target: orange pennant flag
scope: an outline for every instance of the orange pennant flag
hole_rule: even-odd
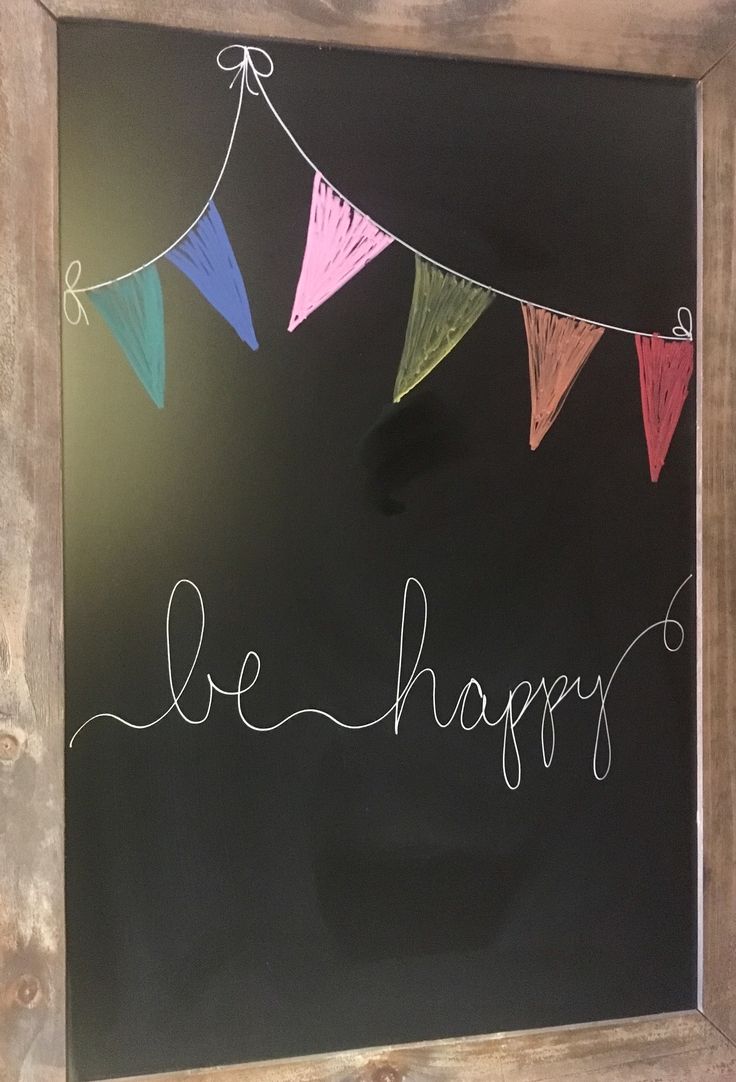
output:
[[[522,303],[522,309],[528,340],[531,404],[530,447],[535,450],[556,419],[573,384],[588,357],[603,334],[603,328],[571,317],[557,315],[545,309]]]

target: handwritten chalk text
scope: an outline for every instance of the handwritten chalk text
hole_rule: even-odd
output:
[[[407,701],[420,683],[429,694],[429,705],[435,723],[443,729],[455,723],[468,732],[480,725],[502,728],[502,766],[504,781],[511,791],[520,788],[523,767],[515,730],[533,706],[541,710],[540,727],[541,754],[545,767],[551,766],[555,752],[556,732],[555,713],[567,697],[592,701],[596,711],[592,766],[595,779],[604,780],[611,769],[612,749],[607,703],[611,689],[626,658],[646,635],[661,628],[663,646],[671,653],[681,650],[686,635],[682,623],[671,615],[676,598],[693,576],[689,576],[674,593],[664,616],[641,631],[623,651],[607,678],[599,673],[584,687],[582,676],[570,677],[562,674],[549,681],[545,676],[537,681],[523,680],[510,689],[500,713],[490,712],[487,697],[479,680],[471,676],[461,690],[450,717],[440,718],[437,706],[437,676],[433,668],[422,665],[428,621],[428,598],[420,581],[409,576],[404,587],[400,629],[395,693],[385,713],[366,721],[345,721],[316,706],[298,710],[270,724],[257,724],[246,713],[248,694],[260,677],[261,660],[257,652],[250,649],[244,657],[234,689],[221,688],[207,672],[207,706],[201,717],[188,716],[181,699],[195,674],[205,635],[205,604],[198,586],[189,579],[180,579],[172,589],[167,606],[165,635],[168,684],[172,702],[153,720],[136,722],[107,711],[88,718],[76,731],[70,741],[71,748],[81,731],[93,722],[107,717],[131,729],[149,729],[173,714],[192,726],[208,721],[216,695],[233,699],[240,719],[249,730],[260,733],[271,732],[301,717],[321,718],[343,729],[359,730],[390,723],[397,737]],[[173,623],[178,601],[186,592],[194,595],[198,612],[197,645],[184,679],[176,682],[172,662]],[[412,648],[411,626],[420,629]]]

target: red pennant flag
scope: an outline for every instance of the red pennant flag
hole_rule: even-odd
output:
[[[688,393],[688,388],[694,365],[694,349],[692,340],[665,340],[657,335],[650,337],[637,335],[635,340],[639,364],[642,410],[648,453],[651,480],[656,483],[662,468]]]
[[[591,352],[603,334],[603,328],[571,317],[557,315],[547,310],[522,303],[522,311],[527,332],[531,397],[530,447],[535,450],[557,417],[574,382]]]

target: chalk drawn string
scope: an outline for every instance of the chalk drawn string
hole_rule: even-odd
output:
[[[218,190],[230,159],[240,120],[245,88],[252,95],[257,95],[261,87],[260,79],[269,78],[273,71],[273,62],[268,54],[260,48],[232,45],[222,48],[217,56],[218,67],[222,70],[235,72],[229,88],[233,88],[239,80],[237,108],[223,162],[208,198],[197,216],[184,232],[165,249],[141,265],[115,278],[83,287],[77,287],[81,271],[81,262],[75,259],[67,268],[63,301],[64,315],[72,325],[76,325],[83,319],[88,325],[89,321],[79,295],[109,286],[133,276],[157,262],[178,246],[197,225],[206,213]],[[241,59],[234,65],[228,64],[224,57],[232,48],[241,52]],[[267,63],[264,67],[258,67],[253,56],[262,56]],[[72,300],[75,304],[74,318],[69,317],[69,305]],[[251,71],[257,82],[257,89],[251,80]]]
[[[130,277],[161,259],[180,243],[197,224],[206,212],[217,191],[228,164],[240,120],[244,93],[246,88],[251,96],[262,96],[275,119],[302,158],[314,172],[319,173],[338,197],[397,244],[441,270],[480,288],[524,305],[603,329],[646,338],[659,337],[665,340],[692,339],[692,314],[689,308],[683,306],[678,309],[677,322],[673,327],[671,335],[659,335],[590,319],[534,302],[468,276],[436,260],[390,231],[366,214],[331,182],[303,148],[274,105],[262,82],[274,73],[274,62],[270,55],[261,47],[231,44],[218,51],[217,58],[218,67],[225,72],[234,72],[230,88],[239,83],[238,104],[225,157],[219,174],[209,197],[196,219],[168,248],[137,268],[110,280],[81,288],[77,287],[81,268],[78,260],[73,262],[67,270],[64,295],[64,313],[70,323],[78,324],[83,317],[88,322],[79,294],[102,288]],[[68,313],[68,300],[76,302],[75,319],[70,319]],[[73,267],[77,269],[76,277],[70,284],[70,273]],[[233,51],[237,57],[233,62],[226,58]]]
[[[448,273],[469,283],[511,300],[561,316],[605,329],[642,337],[654,337],[657,332],[647,332],[605,323],[576,315],[544,305],[502,290],[497,287],[470,277],[434,259],[387,229],[368,215],[337,188],[309,156],[279,113],[260,81],[258,69],[252,68],[254,77],[258,81],[260,93],[269,107],[274,117],[305,162],[316,172],[320,174],[336,195],[395,242],[427,262]],[[681,307],[678,311],[678,322],[670,336],[656,335],[667,340],[678,338],[692,338],[692,317],[687,308]],[[690,315],[690,327],[689,332],[682,322],[681,316],[683,312]],[[244,53],[248,54],[248,47],[243,46]],[[273,71],[273,63],[271,62],[269,76]],[[243,63],[248,64],[247,55]]]

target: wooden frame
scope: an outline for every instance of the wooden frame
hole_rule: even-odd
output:
[[[633,1020],[483,1037],[181,1073],[197,1082],[392,1082],[542,1082],[563,1078],[570,1082],[702,1082],[708,1078],[736,1079],[736,565],[736,48],[736,0],[652,0],[642,6],[623,0],[444,0],[281,0],[277,5],[256,0],[0,0],[0,1082],[60,1079],[66,1075],[63,847],[63,674],[60,441],[61,433],[57,175],[57,19],[119,20],[248,35],[686,77],[699,85],[701,181],[698,464],[699,686],[702,975],[698,1010]]]

